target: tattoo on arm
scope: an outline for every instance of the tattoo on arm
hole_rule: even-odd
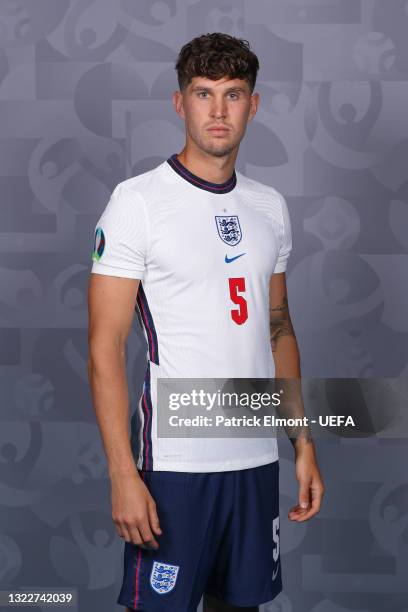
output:
[[[279,384],[283,383],[285,391],[282,402],[276,408],[277,415],[282,418],[289,419],[294,419],[295,425],[284,425],[285,430],[292,444],[296,451],[300,450],[304,447],[312,442],[311,430],[308,424],[304,424],[298,425],[298,418],[302,419],[305,415],[302,397],[302,393],[300,379],[300,373],[295,373],[291,379],[286,380],[283,374]],[[282,298],[282,303],[274,306],[269,305],[270,321],[270,334],[272,351],[274,354],[277,350],[279,338],[283,336],[290,336],[295,337],[295,334],[290,317],[287,297],[285,294]],[[296,354],[293,350],[293,356]]]
[[[270,333],[272,349],[272,353],[276,351],[278,339],[282,336],[289,335],[295,336],[289,313],[287,297],[285,296],[282,303],[280,305],[269,308],[270,316]]]

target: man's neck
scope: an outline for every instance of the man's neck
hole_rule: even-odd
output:
[[[221,184],[229,180],[233,173],[235,168],[236,155],[232,155],[221,158],[218,158],[207,155],[205,156],[201,156],[184,148],[177,156],[178,160],[192,173],[206,181]]]

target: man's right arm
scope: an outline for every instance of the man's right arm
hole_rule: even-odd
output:
[[[112,516],[119,535],[127,541],[149,548],[157,548],[158,544],[155,535],[160,535],[161,531],[154,501],[138,473],[131,450],[129,431],[129,399],[126,372],[126,342],[132,324],[136,299],[140,281],[134,278],[126,278],[92,273],[89,280],[88,299],[89,326],[88,339],[89,352],[88,363],[88,374],[94,407],[107,459],[112,493]]]

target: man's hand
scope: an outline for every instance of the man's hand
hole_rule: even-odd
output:
[[[144,548],[157,550],[160,546],[154,536],[162,533],[159,523],[155,502],[144,482],[136,472],[118,473],[111,477],[112,518],[116,526],[118,534],[127,542],[131,542]]]
[[[299,447],[296,448],[296,475],[299,485],[299,503],[291,508],[288,514],[288,519],[302,522],[309,519],[319,512],[321,505],[324,492],[324,487],[317,463],[313,442],[306,442],[299,440]]]

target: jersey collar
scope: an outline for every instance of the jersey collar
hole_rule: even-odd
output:
[[[205,180],[189,171],[179,160],[176,153],[166,160],[176,173],[189,182],[197,187],[214,193],[221,194],[230,192],[236,187],[237,179],[235,169],[231,177],[226,181],[222,183],[213,183]]]

